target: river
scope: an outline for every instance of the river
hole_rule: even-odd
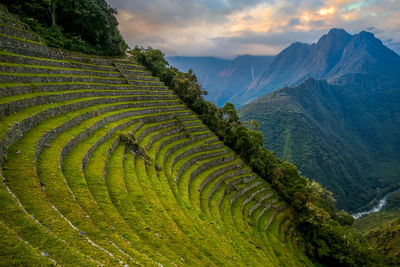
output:
[[[381,211],[384,206],[385,205],[390,194],[388,194],[383,198],[381,199],[377,205],[370,210],[357,213],[353,214],[352,213],[353,218],[357,219],[365,215],[378,212]]]

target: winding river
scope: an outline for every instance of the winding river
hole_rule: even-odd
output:
[[[378,212],[382,210],[387,201],[388,196],[389,198],[390,193],[386,195],[381,199],[377,205],[370,210],[356,213],[351,215],[353,216],[353,218],[357,219],[365,215]]]

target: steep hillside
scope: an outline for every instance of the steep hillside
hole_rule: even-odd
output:
[[[348,210],[354,210],[367,204],[375,197],[381,195],[387,190],[392,190],[400,186],[400,171],[398,167],[400,163],[400,158],[397,152],[400,148],[400,105],[400,79],[396,80],[382,74],[371,75],[367,74],[343,75],[344,85],[330,85],[325,81],[317,81],[311,78],[296,87],[282,89],[266,95],[243,107],[239,112],[242,119],[247,120],[256,119],[260,124],[260,129],[264,136],[265,142],[268,148],[274,151],[277,156],[294,163],[298,166],[303,175],[316,180],[329,188],[336,196],[339,206]]]
[[[395,211],[389,211],[372,214],[363,217],[358,220],[360,221],[356,223],[355,228],[362,232],[364,234],[365,238],[369,240],[372,246],[385,257],[386,261],[391,265],[396,266],[400,266],[400,223],[399,210]]]
[[[400,194],[400,190],[390,194],[387,199],[387,203],[379,213],[373,213],[363,216],[355,221],[353,228],[363,234],[365,238],[369,240],[372,246],[383,255],[388,263],[395,266],[400,266]]]
[[[375,229],[369,232],[366,236],[373,246],[383,255],[384,255],[388,262],[391,264],[398,266],[400,265],[400,218],[383,225],[381,225]]]
[[[118,266],[144,265],[149,266],[282,266],[313,266],[304,253],[292,224],[292,212],[266,181],[254,173],[232,150],[225,146],[173,92],[141,66],[127,59],[89,57],[46,47],[30,29],[0,5],[0,18],[7,23],[0,25],[0,173],[2,182],[0,188],[0,263],[6,265]]]
[[[222,60],[213,58],[167,57],[168,60],[172,66],[174,66],[183,71],[186,71],[192,68],[198,77],[201,84],[208,93],[206,98],[218,106],[223,106],[236,93],[246,87],[251,83],[264,71],[274,58],[273,56],[258,56],[244,55],[238,57],[231,61]]]

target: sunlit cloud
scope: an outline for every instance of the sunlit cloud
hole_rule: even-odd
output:
[[[385,44],[400,53],[400,6],[398,0],[278,0],[250,0],[246,1],[232,0],[151,0],[147,1],[137,0],[109,0],[109,4],[119,10],[118,18],[121,32],[131,47],[136,45],[149,46],[161,49],[168,55],[187,55],[196,56],[207,55],[229,57],[240,54],[275,54],[295,41],[312,43],[317,41],[319,37],[331,28],[343,28],[353,34],[362,30],[375,29],[375,35],[383,40]]]
[[[318,13],[322,16],[331,15],[335,13],[336,11],[337,10],[333,7],[328,7],[330,8],[324,8],[320,9]]]

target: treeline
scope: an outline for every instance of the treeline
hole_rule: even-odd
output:
[[[263,136],[258,130],[258,125],[256,121],[246,122],[240,121],[233,104],[227,103],[223,108],[219,108],[204,99],[205,92],[200,85],[195,75],[191,70],[187,73],[181,72],[177,69],[169,66],[162,52],[151,48],[137,47],[130,52],[134,60],[147,67],[153,75],[159,77],[168,86],[175,91],[180,98],[194,111],[198,114],[203,121],[224,143],[235,151],[255,172],[272,185],[284,200],[291,206],[294,211],[293,221],[304,240],[306,252],[311,258],[327,266],[375,266],[383,263],[380,255],[372,249],[364,239],[350,228],[354,220],[349,214],[336,208],[336,201],[330,191],[315,182],[311,182],[300,174],[294,165],[276,158],[273,154],[264,147]]]
[[[117,28],[118,22],[115,16],[117,11],[109,6],[106,0],[4,0],[0,0],[0,2],[8,6],[9,11],[19,15],[21,21],[29,25],[33,31],[37,33],[48,46],[91,54],[113,56],[123,55],[128,47]]]

